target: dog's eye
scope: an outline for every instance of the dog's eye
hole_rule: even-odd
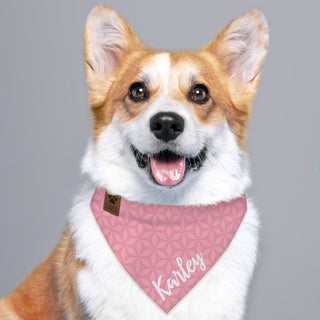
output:
[[[129,97],[132,101],[137,102],[142,101],[148,98],[148,93],[146,88],[144,84],[139,82],[138,82],[131,84],[129,91]]]
[[[189,93],[189,98],[193,101],[198,104],[202,104],[206,103],[209,99],[209,92],[206,86],[205,86],[201,84],[195,84],[191,89]]]

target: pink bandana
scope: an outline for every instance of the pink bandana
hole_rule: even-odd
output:
[[[109,245],[117,258],[129,274],[153,301],[166,312],[170,311],[202,278],[214,265],[224,252],[233,238],[247,210],[245,195],[230,202],[222,202],[216,205],[196,206],[177,206],[146,204],[129,201],[122,197],[109,195],[102,189],[97,188],[93,195],[90,206],[98,224]]]

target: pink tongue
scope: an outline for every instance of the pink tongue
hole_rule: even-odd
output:
[[[168,161],[156,159],[155,157],[151,157],[150,161],[151,165],[152,172],[155,179],[159,184],[167,186],[174,185],[178,184],[182,179],[184,175],[185,171],[185,157],[178,157],[177,159]]]

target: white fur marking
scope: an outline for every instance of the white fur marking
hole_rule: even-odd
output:
[[[151,87],[160,85],[162,92],[163,96],[168,94],[168,88],[170,69],[170,55],[167,53],[160,53],[156,55],[155,55],[153,59],[143,70],[143,74],[148,76],[149,80],[150,78],[151,84],[150,82]]]

